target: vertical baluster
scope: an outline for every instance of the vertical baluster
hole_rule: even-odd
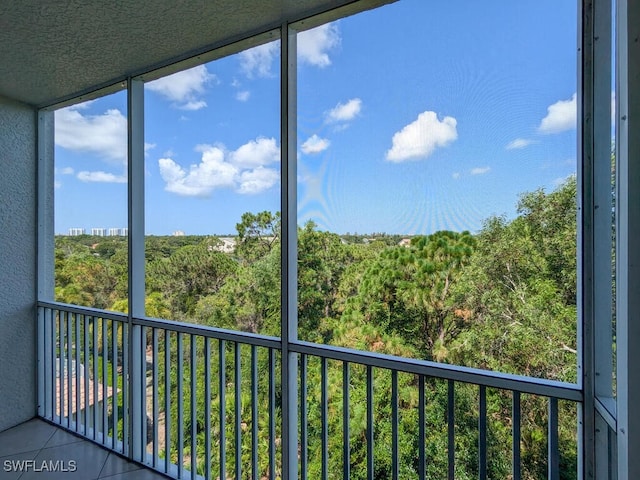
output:
[[[91,420],[89,416],[90,406],[90,392],[89,371],[90,367],[89,356],[89,327],[90,323],[89,318],[86,314],[83,318],[84,337],[83,346],[83,354],[84,376],[84,435],[89,437],[89,425]]]
[[[128,380],[132,378],[132,369],[135,365],[130,362],[130,356],[136,356],[128,346],[133,347],[133,336],[131,336],[130,324],[128,321],[120,322],[122,334],[122,348],[124,353],[126,348],[126,354],[123,355],[122,362],[122,403],[124,408],[129,408],[130,404],[130,391],[129,389],[131,382]],[[122,428],[123,432],[127,432],[127,435],[123,435],[122,449],[122,453],[127,456],[132,456],[136,454],[132,450],[134,446],[132,439],[132,426],[129,424],[131,416],[125,414],[123,417],[123,424]]]
[[[42,359],[43,379],[42,378],[44,388],[43,395],[44,393],[43,403],[44,409],[43,416],[46,418],[51,418],[50,410],[51,404],[51,391],[53,390],[51,382],[51,351],[52,347],[51,334],[51,328],[49,320],[48,309],[46,308],[41,308],[41,313],[43,321],[42,328],[42,332],[44,340],[43,357]]]
[[[81,420],[80,416],[81,406],[81,381],[80,377],[81,373],[80,350],[81,346],[80,333],[80,317],[85,317],[79,314],[75,316],[75,324],[74,322],[75,331],[75,398],[76,405],[75,412],[75,430],[77,433],[81,433]]]
[[[109,360],[108,343],[108,326],[107,319],[103,318],[101,319],[102,325],[102,390],[103,396],[102,407],[103,405],[102,414],[102,439],[101,444],[106,445],[107,443],[108,429],[108,402],[109,398],[108,391],[108,364]]]
[[[205,368],[204,372],[205,376],[205,388],[204,399],[205,403],[204,407],[205,435],[205,479],[209,480],[211,477],[211,339],[207,337],[204,341]]]
[[[419,437],[418,446],[419,452],[419,480],[425,480],[426,476],[426,465],[425,438],[426,434],[425,427],[425,377],[421,374],[418,379],[419,397],[418,407]]]
[[[66,423],[67,428],[72,429],[73,399],[73,383],[72,379],[73,373],[72,336],[72,323],[73,315],[68,311],[66,318],[66,327],[67,331],[66,342],[66,378],[67,382],[66,401],[67,410]]]
[[[374,480],[374,420],[373,397],[374,393],[373,384],[373,367],[369,365],[367,367],[367,378],[366,382],[367,394],[367,453],[367,480]]]
[[[480,480],[486,480],[487,476],[487,422],[486,415],[487,411],[486,400],[486,387],[483,385],[479,385],[479,422],[478,426],[479,430],[479,476]]]
[[[512,464],[513,480],[521,480],[521,457],[520,453],[521,435],[521,404],[520,392],[514,390],[513,395],[512,416],[513,420],[512,429]]]
[[[140,448],[143,463],[146,463],[147,453],[146,447],[148,435],[147,422],[147,358],[146,354],[147,346],[147,326],[140,326],[140,344],[141,352],[139,356],[140,360],[140,387],[141,413],[140,417],[141,427],[141,440],[142,444]]]
[[[226,479],[226,342],[223,340],[219,340],[219,412],[220,434],[220,479]]]
[[[240,345],[237,341],[234,345],[234,350],[235,356],[234,361],[235,373],[234,377],[235,397],[235,464],[236,478],[240,479],[242,478],[241,457],[241,417],[242,413],[241,396],[241,352]]]
[[[559,480],[559,454],[558,431],[558,402],[557,398],[549,398],[548,429],[548,476],[549,480]]]
[[[170,399],[171,385],[170,375],[171,369],[171,356],[170,351],[171,335],[169,330],[165,330],[164,333],[164,378],[165,382],[164,395],[165,423],[165,473],[169,473],[171,462],[170,456],[171,444],[171,410],[170,412],[171,403]]]
[[[45,342],[45,313],[44,308],[37,306],[37,343],[38,347],[37,354],[37,390],[38,394],[37,401],[37,412],[39,416],[46,417],[46,403],[45,399],[46,391],[45,367],[47,364]]]
[[[50,406],[50,415],[47,416],[53,421],[55,421],[55,416],[57,400],[56,367],[56,341],[57,335],[56,322],[53,310],[47,308],[46,311],[45,328],[49,327],[46,331],[47,343],[48,347],[49,369],[48,375],[50,384],[49,387],[50,396],[49,400]]]
[[[98,442],[98,426],[99,414],[98,410],[99,402],[99,384],[98,351],[99,346],[98,341],[98,318],[92,317],[93,342],[92,345],[93,369],[93,400],[92,404],[93,408],[93,440]]]
[[[391,373],[392,379],[392,394],[391,396],[392,408],[392,476],[393,480],[398,480],[399,474],[399,463],[398,440],[398,426],[399,422],[398,411],[398,388],[397,371],[393,369]]]
[[[178,477],[179,479],[183,478],[184,462],[184,438],[183,399],[183,392],[184,358],[182,333],[177,332],[177,416],[177,426],[178,472]]]
[[[307,394],[307,376],[308,358],[306,354],[301,354],[300,359],[300,381],[301,385],[300,390],[300,407],[301,411],[300,418],[301,454],[301,480],[307,480],[308,472],[308,417]]]
[[[66,317],[66,313],[60,310],[59,315],[59,359],[59,370],[58,374],[59,394],[59,422],[62,426],[64,417],[65,407],[66,384],[65,379],[66,372],[65,361],[65,324],[64,320]]]
[[[252,468],[252,480],[259,480],[258,453],[258,382],[258,364],[257,347],[252,344],[251,351],[251,387],[252,391],[251,395],[252,409],[251,424],[252,422],[252,452],[251,456]]]
[[[447,412],[448,434],[448,480],[455,480],[455,411],[454,380],[448,380],[448,405]]]
[[[349,402],[350,378],[349,362],[343,362],[343,383],[342,387],[343,395],[343,479],[349,480],[350,476],[350,430],[349,426],[350,421]]]
[[[190,351],[191,355],[190,360],[190,370],[191,376],[190,380],[191,386],[190,404],[191,408],[191,476],[192,480],[196,480],[197,472],[197,411],[196,394],[197,390],[196,379],[196,353],[196,336],[192,334],[190,337]]]
[[[276,417],[275,407],[275,349],[269,349],[269,427],[269,478],[276,478],[275,473],[276,467],[275,461],[276,456],[275,437],[276,433],[275,424],[275,415]]]
[[[118,327],[119,322],[112,320],[112,363],[111,361],[112,369],[112,379],[113,411],[113,421],[112,444],[112,448],[116,451],[118,436],[118,410],[119,406],[118,377]],[[124,415],[124,408],[123,410],[123,417]]]
[[[322,468],[322,480],[328,480],[328,400],[327,377],[327,360],[323,356],[321,359],[321,440],[322,452],[321,456]]]
[[[158,389],[158,381],[159,383],[158,367],[159,353],[158,328],[152,328],[153,361],[152,370],[152,386],[153,418],[153,440],[152,463],[153,467],[157,469],[159,468],[158,461],[159,450],[158,446],[159,442],[159,430],[158,426],[159,412]]]

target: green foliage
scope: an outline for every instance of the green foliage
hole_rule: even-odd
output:
[[[355,306],[366,322],[381,326],[384,330],[398,334],[412,343],[423,358],[442,360],[446,358],[446,346],[458,333],[465,318],[456,314],[456,306],[450,293],[464,267],[469,261],[475,246],[475,238],[468,232],[461,233],[443,231],[424,237],[414,237],[409,248],[396,246],[386,249],[370,265],[364,274]]]
[[[242,215],[241,222],[235,225],[238,235],[238,241],[236,247],[236,254],[242,259],[248,262],[252,262],[266,255],[279,242],[280,230],[280,213],[273,214],[267,211],[265,211],[255,214],[247,212]]]
[[[523,196],[518,209],[521,215],[510,222],[502,218],[491,218],[478,236],[477,250],[463,276],[455,293],[461,308],[468,313],[470,325],[458,335],[452,349],[452,361],[467,365],[572,382],[576,380],[576,335],[577,320],[576,297],[576,224],[575,179],[571,179],[555,191],[547,195],[540,191]]]
[[[389,355],[426,359],[572,382],[576,380],[576,183],[574,177],[549,194],[541,190],[522,195],[515,218],[491,217],[476,235],[445,231],[411,238],[409,245],[400,244],[401,236],[342,234],[319,231],[311,221],[298,229],[297,293],[299,338]],[[216,237],[146,237],[146,315],[276,336],[280,334],[281,269],[280,216],[269,212],[245,213],[238,224],[234,251],[227,252]],[[56,238],[56,298],[64,302],[127,312],[127,253],[125,240],[85,236]],[[352,479],[366,478],[366,367],[351,365],[349,383],[342,388],[343,364],[328,360],[329,478],[340,478],[342,469],[343,398],[348,391]],[[448,382],[429,378],[425,384],[427,478],[442,478],[447,469],[447,420]],[[193,428],[197,438],[196,452],[202,460],[205,431],[203,381],[199,381],[191,392],[190,345],[183,344],[184,383],[178,392],[176,337],[171,333],[171,371],[160,370],[160,396],[165,392],[165,375],[169,376],[171,415],[175,420],[179,394],[185,407],[195,400],[198,414],[194,425],[186,414],[183,446],[191,456],[189,439]],[[455,383],[455,435],[456,479],[477,478],[477,386]],[[487,388],[489,479],[510,477],[511,422],[511,393]],[[523,478],[534,479],[546,476],[546,398],[522,395],[522,448]],[[400,478],[415,478],[418,471],[418,381],[414,375],[398,374],[399,423]],[[375,478],[391,478],[391,373],[374,368]],[[307,379],[309,478],[319,478],[321,470],[320,361],[310,357]],[[576,405],[560,402],[561,478],[576,478]],[[259,477],[268,477],[268,382],[269,361],[264,349],[259,349]],[[242,465],[250,465],[251,350],[245,346],[239,350],[241,379]],[[233,472],[233,443],[235,350],[227,343],[225,372],[228,472]],[[219,421],[220,386],[212,381],[212,448],[219,448],[221,429]],[[204,378],[204,340],[196,340],[196,379]],[[211,378],[218,379],[219,344],[212,341]],[[177,426],[173,423],[168,454],[177,461]],[[276,442],[280,441],[281,397],[276,388]],[[214,455],[209,466],[217,473],[219,459]],[[163,365],[164,334],[159,341]],[[203,474],[205,466],[201,459],[197,473]],[[278,386],[279,366],[274,369]],[[246,466],[242,478],[250,478]]]
[[[109,309],[118,297],[118,291],[122,291],[123,285],[122,272],[121,256],[111,255],[107,258],[103,258],[99,253],[94,251],[94,247],[72,242],[63,237],[58,237],[56,241],[55,258],[55,299],[62,302],[105,309]]]
[[[172,313],[176,319],[192,319],[198,302],[201,298],[216,293],[224,284],[226,279],[237,271],[238,265],[227,255],[214,249],[205,239],[201,244],[184,246],[175,251],[170,257],[159,259],[150,263],[147,269],[147,291],[152,292],[159,292],[167,299]]]

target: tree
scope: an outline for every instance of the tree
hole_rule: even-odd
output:
[[[179,248],[168,259],[160,259],[149,264],[147,271],[147,277],[148,293],[159,292],[168,300],[172,315],[178,319],[193,318],[196,305],[200,298],[216,293],[224,284],[227,278],[235,273],[238,267],[236,263],[227,255],[210,248],[206,241],[198,245],[189,245]]]
[[[518,207],[519,216],[511,221],[496,217],[489,219],[478,236],[478,247],[460,282],[456,294],[460,308],[468,312],[470,325],[456,340],[452,360],[467,365],[566,381],[576,381],[576,223],[575,178],[571,178],[553,192],[546,194],[541,190],[523,195]]]
[[[467,315],[458,311],[451,295],[452,288],[458,279],[463,268],[469,261],[475,247],[475,238],[468,232],[461,233],[441,231],[428,236],[414,237],[408,248],[398,246],[385,249],[364,273],[355,306],[365,321],[382,327],[388,332],[397,334],[415,346],[423,358],[445,359],[446,355],[446,346],[457,334]]]
[[[279,242],[280,232],[280,212],[274,214],[266,211],[255,214],[247,212],[242,215],[240,223],[236,224],[236,229],[238,233],[238,242],[236,246],[236,254],[243,260],[247,262],[253,261],[264,256],[271,251],[275,244]]]

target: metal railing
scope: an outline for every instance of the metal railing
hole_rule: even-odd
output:
[[[52,307],[40,307],[38,311],[40,334],[39,357],[39,415],[120,453],[125,453],[127,418],[123,407],[128,394],[128,386],[125,380],[125,368],[126,356],[123,347],[127,340],[127,328],[126,317],[101,311],[90,311],[72,306]]]
[[[577,429],[576,403],[582,402],[582,395],[577,385],[422,361],[303,342],[295,342],[288,347],[300,355],[300,408],[301,478],[388,478],[396,480],[400,478],[466,478],[471,471],[473,478],[488,479],[490,455],[511,456],[508,478],[516,480],[532,476],[531,472],[524,472],[521,451],[523,402],[531,409],[533,404],[546,403],[547,476],[551,479],[560,479],[561,438],[559,434],[560,413],[571,413]],[[475,444],[470,452],[477,457],[476,465],[460,475],[456,468],[457,455],[468,457],[469,449],[465,453],[456,438],[458,432],[467,439],[474,436]],[[511,430],[511,447],[509,452],[491,451],[489,438],[491,431],[489,423],[495,428]],[[494,413],[490,420],[487,408],[487,399],[490,394],[497,404],[508,405],[508,412]],[[320,458],[321,472],[311,472],[308,465],[310,454]],[[319,379],[314,393],[308,390],[308,380],[310,368]],[[431,403],[441,407],[440,419],[428,418]],[[313,447],[309,445],[310,430],[319,432],[320,438]],[[330,421],[328,412],[330,408],[337,410],[341,419]],[[320,408],[310,415],[309,404],[317,404]],[[411,448],[400,451],[409,437]],[[467,426],[464,432],[457,423],[458,418]],[[363,415],[363,402],[365,423],[356,418]],[[360,444],[352,449],[354,439]],[[366,455],[358,455],[356,450],[364,451]]]
[[[146,318],[130,318],[126,315],[57,303],[39,302],[39,416],[175,478],[230,478],[245,479],[280,478],[286,465],[282,465],[282,412],[281,342],[278,338]],[[420,478],[462,478],[470,472],[475,478],[486,479],[493,456],[510,456],[509,477],[516,480],[529,476],[523,469],[522,440],[531,422],[522,422],[529,406],[545,404],[546,417],[536,422],[546,422],[546,466],[548,478],[559,479],[563,436],[559,434],[559,417],[572,414],[577,429],[576,404],[582,402],[582,393],[577,385],[296,341],[288,343],[288,350],[298,358],[298,413],[297,468],[300,478]],[[494,432],[511,436],[509,452],[495,451]],[[131,432],[136,428],[142,435],[141,458],[136,458]],[[131,362],[129,348],[132,337],[141,341],[131,346],[141,361]],[[488,397],[503,410],[488,413]],[[132,400],[133,391],[142,392],[136,405]],[[139,328],[141,335],[131,336],[132,328]],[[469,455],[477,460],[469,467]]]

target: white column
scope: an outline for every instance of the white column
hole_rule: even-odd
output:
[[[37,261],[36,279],[37,285],[37,300],[54,301],[55,274],[54,267],[54,237],[55,233],[54,228],[54,113],[50,111],[38,111],[37,138]],[[45,317],[39,312],[37,328],[38,362],[37,368],[38,376],[38,414],[44,417],[49,412],[45,411],[45,398],[51,398],[51,386],[45,391],[45,373],[44,369],[45,359],[45,344],[50,340],[44,337]]]
[[[133,317],[143,317],[145,313],[145,258],[144,254],[145,242],[144,209],[144,83],[140,80],[128,79],[128,246],[129,290],[128,294],[129,304],[128,314],[129,318],[128,358],[130,363],[124,370],[128,372],[130,397],[128,401],[130,415],[125,415],[125,422],[131,422],[129,429],[125,428],[130,434],[128,455],[136,461],[143,461],[145,443],[143,437],[143,422],[146,422],[146,413],[143,409],[144,387],[144,369],[145,355],[141,346],[141,327],[133,325]]]
[[[297,124],[296,109],[296,34],[286,23],[281,26],[281,249],[281,314],[282,368],[281,372],[282,384],[282,427],[283,441],[282,460],[284,480],[293,480],[298,478],[298,399],[297,388],[298,354],[289,351],[289,342],[297,340],[297,206],[296,197],[297,193],[296,159],[297,144],[296,135]]]

